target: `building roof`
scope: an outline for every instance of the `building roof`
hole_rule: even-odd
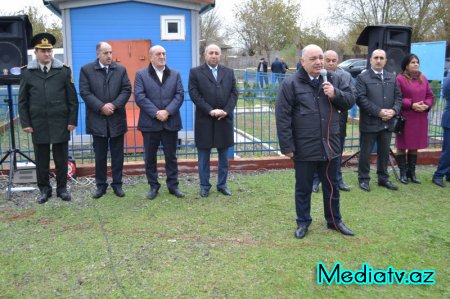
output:
[[[61,15],[61,10],[64,9],[98,5],[115,3],[128,2],[137,2],[153,4],[176,7],[189,9],[201,11],[204,11],[207,7],[215,5],[215,0],[136,0],[132,1],[128,0],[42,0],[45,6],[57,15]]]

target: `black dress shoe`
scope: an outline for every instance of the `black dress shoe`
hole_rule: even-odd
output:
[[[203,197],[208,197],[209,195],[209,190],[203,189],[201,189],[200,192],[200,196]]]
[[[158,190],[156,189],[150,189],[150,191],[146,194],[148,195],[146,195],[148,199],[152,200],[156,198],[158,194]]]
[[[312,191],[312,192],[317,193],[319,192],[319,184],[315,185],[317,184],[313,184]]]
[[[295,232],[295,237],[299,239],[303,238],[306,234],[308,230],[308,227],[305,225],[299,225]]]
[[[231,190],[227,187],[222,187],[224,188],[217,188],[218,191],[222,193],[222,194],[227,196],[231,196],[232,194]]]
[[[185,197],[185,194],[182,192],[177,188],[178,189],[175,189],[169,190],[169,193],[177,197],[177,198],[181,198]]]
[[[450,176],[447,176],[446,179],[446,181],[450,182]]]
[[[342,223],[344,222],[338,222],[340,223],[336,223],[336,227],[333,223],[327,223],[327,228],[329,229],[336,230],[341,233],[348,236],[354,236],[354,233],[348,228]]]
[[[432,182],[438,186],[443,187],[445,187],[445,184],[443,178],[433,177],[432,180]]]
[[[37,201],[39,204],[43,204],[48,201],[48,198],[51,197],[52,194],[51,191],[41,191],[41,192],[37,200]]]
[[[101,197],[106,193],[106,189],[104,188],[100,188],[96,187],[98,188],[92,193],[92,197],[96,199]]]
[[[57,192],[57,197],[61,198],[61,200],[66,201],[71,201],[71,197],[70,193],[66,190],[58,193]]]
[[[112,187],[113,191],[114,192],[116,196],[120,197],[124,197],[125,196],[125,192],[123,190],[121,186],[114,186],[116,187]]]
[[[386,187],[387,189],[392,190],[398,190],[398,187],[389,181],[387,180],[385,181],[379,181],[378,184],[380,186]]]
[[[368,182],[360,182],[359,185],[361,189],[365,191],[370,192],[370,187]]]
[[[339,190],[342,191],[348,192],[350,191],[350,187],[347,185],[343,183],[342,183],[340,184],[339,185]]]

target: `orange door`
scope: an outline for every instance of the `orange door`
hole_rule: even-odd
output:
[[[113,58],[116,62],[121,64],[126,67],[129,78],[134,90],[135,73],[140,69],[148,66],[150,62],[149,55],[149,50],[151,46],[151,40],[111,40],[107,42],[112,46],[113,52]],[[133,93],[126,107],[126,111],[128,128],[128,132],[126,133],[125,146],[125,153],[143,152],[143,140],[141,132],[137,131],[137,125],[139,114],[139,109],[134,101],[134,96]]]

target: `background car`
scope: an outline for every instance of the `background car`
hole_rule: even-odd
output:
[[[364,70],[366,69],[367,61],[366,59],[348,59],[339,64],[338,67],[350,73],[354,78],[358,75]]]

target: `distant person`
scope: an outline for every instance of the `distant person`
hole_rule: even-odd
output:
[[[52,195],[52,188],[49,181],[50,153],[51,148],[56,171],[56,195],[64,201],[71,201],[71,196],[67,188],[68,158],[68,143],[72,131],[76,129],[78,116],[78,101],[71,70],[68,66],[53,57],[53,47],[57,39],[49,33],[39,33],[32,38],[31,45],[35,50],[36,59],[32,60],[28,65],[22,68],[18,102],[19,116],[23,132],[31,133],[35,156],[37,183],[40,193],[37,202],[43,205]]]
[[[138,128],[142,133],[144,144],[144,155],[146,174],[147,179],[150,189],[146,197],[151,200],[156,199],[161,185],[158,181],[157,162],[157,154],[159,146],[162,144],[165,160],[166,182],[169,193],[180,199],[186,195],[179,190],[178,170],[176,153],[178,138],[178,132],[182,127],[181,116],[179,111],[184,99],[184,90],[179,72],[171,68],[166,65],[166,51],[162,46],[156,45],[150,48],[150,65],[138,71],[136,75],[134,90],[136,103],[140,109]]]
[[[229,196],[233,194],[227,185],[228,167],[228,148],[234,145],[234,137],[233,112],[237,102],[238,94],[236,86],[236,82],[233,70],[226,67],[220,64],[221,50],[216,44],[210,44],[205,49],[205,64],[191,69],[189,77],[189,94],[195,106],[195,142],[198,153],[198,168],[200,180],[200,197],[208,197],[211,186],[210,181],[210,156],[212,148],[217,148],[218,156],[218,169],[217,190],[223,194]]]
[[[267,84],[268,86],[268,76],[267,72],[268,68],[268,64],[264,57],[262,57],[257,67],[257,72],[259,79],[261,89],[262,88],[264,88],[264,82],[266,86]]]
[[[283,68],[282,73],[285,74],[286,74],[289,69],[289,67],[287,63],[286,63],[284,59],[281,59],[281,64],[282,62]]]
[[[340,209],[340,195],[337,177],[341,152],[341,146],[339,133],[340,111],[350,108],[354,103],[354,95],[349,85],[340,82],[341,78],[330,72],[327,76],[327,83],[320,75],[320,71],[323,67],[323,53],[321,48],[316,45],[308,45],[303,49],[302,58],[302,68],[294,75],[290,76],[282,83],[276,104],[276,118],[277,132],[281,153],[294,160],[295,174],[295,203],[297,228],[294,233],[295,237],[300,239],[305,236],[312,221],[310,213],[313,176],[317,172],[323,184],[323,195],[324,213],[328,229],[336,230],[342,234],[352,236],[353,232],[343,224]],[[337,86],[342,86],[340,90]]]
[[[442,116],[443,137],[443,141],[442,150],[438,165],[432,179],[433,183],[440,187],[445,187],[444,176],[446,177],[446,181],[450,183],[450,73],[448,73],[443,85],[443,96],[445,97],[446,103]]]
[[[353,93],[355,92],[353,84],[352,76],[347,72],[337,67],[339,60],[338,54],[334,50],[329,50],[324,53],[324,69],[330,72],[334,73],[338,76],[341,77],[340,84],[341,85],[336,88],[343,89],[350,87]],[[342,155],[345,146],[346,130],[347,126],[348,110],[346,109],[339,109],[340,120],[340,124],[339,128],[340,133],[341,155],[339,158],[339,164],[337,177],[338,181],[339,190],[347,192],[350,191],[350,187],[344,183],[341,169]],[[313,186],[313,192],[318,192],[320,182],[317,172],[314,177]]]
[[[418,149],[428,148],[428,113],[433,105],[434,97],[430,86],[426,77],[420,72],[419,67],[420,61],[416,54],[407,54],[404,58],[401,64],[402,71],[397,77],[397,83],[402,94],[403,101],[400,113],[407,119],[402,134],[396,134],[397,159],[400,172],[400,181],[404,184],[408,184],[408,177],[413,183],[420,184],[416,176],[416,166]]]
[[[107,156],[109,148],[111,156],[111,162],[112,180],[111,187],[116,195],[120,197],[126,196],[122,188],[123,165],[124,161],[124,136],[127,131],[127,123],[125,106],[130,98],[131,92],[131,84],[125,67],[113,61],[112,56],[112,49],[111,45],[105,42],[99,42],[96,46],[96,60],[83,66],[80,71],[79,88],[80,94],[86,105],[86,133],[92,135],[95,158],[95,173],[96,189],[91,196],[94,198],[100,198],[105,194],[108,186],[107,179]]]
[[[283,75],[283,69],[284,67],[282,63],[277,56],[274,61],[271,65],[272,79],[272,85],[275,85],[277,81],[280,85],[281,84]]]
[[[301,58],[299,58],[299,60],[296,65],[296,69],[297,73],[301,68],[302,66],[301,62]]]
[[[389,175],[387,169],[387,165],[390,153],[390,145],[393,128],[393,117],[400,112],[402,101],[402,97],[395,78],[394,74],[387,72],[384,68],[387,61],[385,50],[377,49],[372,52],[370,59],[371,67],[367,70],[357,76],[356,89],[356,102],[360,109],[360,120],[359,124],[360,134],[360,150],[358,170],[358,175],[359,185],[362,190],[370,192],[370,157],[375,141],[377,144],[377,167],[378,185],[385,187],[390,190],[396,190],[399,188],[389,181]]]

